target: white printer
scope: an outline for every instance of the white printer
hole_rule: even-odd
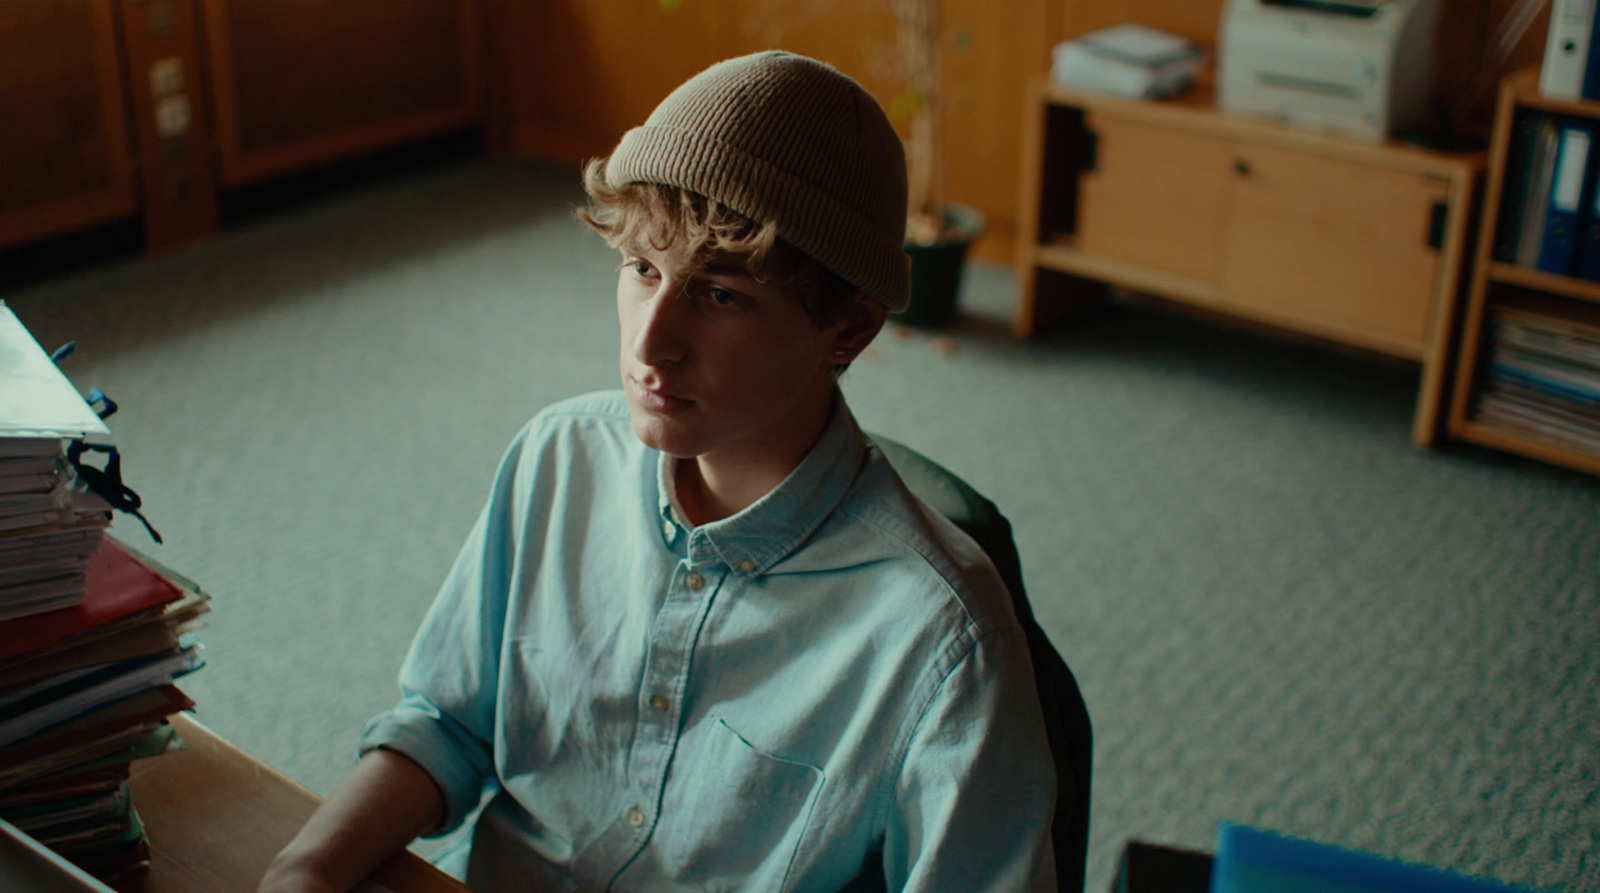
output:
[[[1295,127],[1329,132],[1377,143],[1390,135],[1425,123],[1428,113],[1437,0],[1226,0],[1219,36],[1218,105],[1225,113],[1273,118]]]

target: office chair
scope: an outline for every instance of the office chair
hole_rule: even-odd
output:
[[[1020,561],[1011,534],[1011,525],[994,504],[948,470],[910,448],[876,433],[871,436],[913,493],[973,538],[991,559],[1010,592],[1015,614],[1025,633],[1057,777],[1057,799],[1051,834],[1060,892],[1081,893],[1085,882],[1092,760],[1092,725],[1075,677],[1036,622],[1022,584]]]

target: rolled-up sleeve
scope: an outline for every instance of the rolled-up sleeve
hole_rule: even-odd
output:
[[[501,465],[492,493],[416,635],[399,676],[402,699],[393,707],[369,720],[361,736],[361,753],[380,747],[403,754],[421,766],[439,786],[445,801],[445,816],[430,836],[453,831],[478,804],[485,785],[494,775],[493,749],[501,647],[509,602],[517,518],[516,456],[523,437],[519,437]]]
[[[889,890],[1055,890],[1051,832],[1055,787],[1054,772],[1023,636],[1017,627],[1006,627],[989,632],[955,664],[927,705],[907,748],[885,826],[884,869]]]

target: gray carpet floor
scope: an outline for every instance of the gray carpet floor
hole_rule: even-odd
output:
[[[1129,838],[1207,849],[1219,821],[1235,820],[1529,886],[1568,891],[1600,889],[1600,480],[1463,445],[1422,453],[1408,443],[1417,372],[1129,306],[1023,344],[1005,334],[1015,282],[1007,269],[978,265],[968,273],[963,312],[944,341],[922,332],[887,332],[846,378],[845,390],[864,426],[918,447],[995,499],[1013,520],[1030,593],[1041,622],[1079,677],[1098,733],[1089,889],[1106,890],[1119,846]],[[4,296],[45,345],[80,342],[66,370],[82,389],[100,385],[123,407],[111,423],[130,480],[168,544],[154,548],[133,519],[118,520],[116,533],[202,581],[216,596],[206,668],[186,683],[204,722],[317,791],[327,791],[350,765],[361,722],[396,698],[394,675],[414,629],[479,506],[502,446],[526,418],[549,401],[615,384],[614,256],[567,214],[580,195],[570,170],[486,160],[362,189],[232,230],[191,250],[96,268]]]

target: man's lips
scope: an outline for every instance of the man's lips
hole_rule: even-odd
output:
[[[631,382],[642,406],[650,411],[659,412],[670,412],[687,408],[693,401],[675,394],[658,384],[648,384],[636,378],[631,378]]]

